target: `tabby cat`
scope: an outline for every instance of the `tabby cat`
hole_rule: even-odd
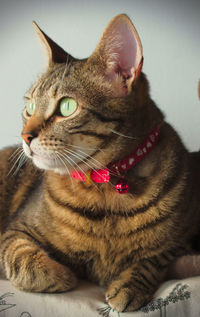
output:
[[[164,116],[150,98],[148,81],[142,71],[143,56],[141,43],[137,32],[129,18],[122,14],[115,17],[106,28],[93,54],[87,59],[79,60],[69,55],[53,41],[34,23],[34,25],[47,53],[49,65],[46,71],[26,94],[26,106],[23,112],[24,127],[22,132],[23,146],[6,148],[0,152],[0,225],[1,233],[0,260],[7,278],[20,290],[36,292],[63,292],[76,287],[78,276],[97,283],[106,288],[106,299],[109,305],[118,312],[135,310],[151,300],[155,291],[164,279],[169,265],[177,256],[187,254],[193,250],[193,241],[199,242],[200,202],[199,194],[200,182],[200,153],[188,153],[174,129],[164,120]]]

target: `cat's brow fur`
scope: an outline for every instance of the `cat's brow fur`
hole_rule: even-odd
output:
[[[148,81],[142,72],[133,85],[132,92],[125,96],[116,97],[111,84],[104,76],[105,62],[96,50],[90,59],[78,60],[71,57],[60,62],[51,62],[48,69],[26,95],[34,99],[37,105],[36,113],[30,119],[24,118],[24,129],[35,132],[39,139],[41,147],[53,151],[73,150],[73,146],[78,145],[82,150],[90,148],[90,157],[84,162],[78,162],[78,166],[83,169],[103,167],[116,160],[124,158],[131,153],[156,126],[161,125],[159,141],[152,151],[136,166],[127,172],[126,177],[130,185],[129,194],[121,195],[114,190],[115,178],[111,178],[111,183],[91,184],[80,182],[66,174],[62,175],[53,171],[41,171],[34,166],[31,161],[25,163],[16,175],[8,175],[13,163],[11,156],[17,147],[6,148],[0,152],[0,227],[1,237],[0,258],[5,274],[15,286],[22,290],[38,292],[60,292],[73,288],[76,284],[76,277],[83,277],[107,287],[106,298],[110,306],[118,311],[135,310],[150,300],[166,273],[168,265],[178,256],[192,251],[192,241],[199,241],[200,203],[199,199],[200,179],[200,153],[188,153],[174,129],[165,121],[163,115],[150,98]],[[59,100],[68,95],[77,100],[81,108],[80,113],[71,119],[58,121],[55,113]],[[127,138],[113,133],[112,129],[131,138]],[[68,163],[68,170],[73,168]],[[120,19],[128,19],[125,15]]]

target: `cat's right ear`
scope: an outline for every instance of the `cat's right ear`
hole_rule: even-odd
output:
[[[43,45],[45,51],[48,59],[48,63],[50,67],[51,66],[56,63],[63,63],[70,62],[73,58],[72,56],[67,53],[58,45],[41,30],[35,21],[32,21],[33,25],[40,40]]]
[[[140,39],[136,30],[134,26],[128,16],[124,14],[120,14],[112,19],[104,31],[102,36],[94,52],[88,61],[92,61],[94,64],[98,64],[100,71],[103,71],[104,76],[110,83],[116,96],[123,96],[128,94],[132,91],[133,84],[139,76],[141,71],[143,62],[142,45]]]

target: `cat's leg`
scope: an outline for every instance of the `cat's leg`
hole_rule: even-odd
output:
[[[12,230],[10,230],[2,236],[0,251],[0,260],[7,277],[17,289],[26,291],[41,292],[61,292],[66,291],[76,286],[77,281],[75,276],[70,269],[50,258],[46,252],[41,248],[37,242],[25,233]]]
[[[173,256],[170,252],[165,252],[167,253],[161,255],[146,259],[141,260],[140,262],[130,266],[120,274],[118,278],[111,282],[107,289],[106,294],[106,299],[110,307],[119,312],[128,311],[133,311],[138,309],[146,304],[151,301],[156,290],[166,274],[168,265]]]

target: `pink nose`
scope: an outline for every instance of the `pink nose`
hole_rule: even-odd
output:
[[[31,142],[35,136],[33,133],[28,131],[29,132],[22,132],[21,135],[24,140],[28,146],[29,145],[30,145]]]

